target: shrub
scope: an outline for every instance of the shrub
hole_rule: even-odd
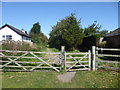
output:
[[[13,41],[4,41],[2,44],[2,49],[5,50],[25,50],[26,51],[31,49],[31,47],[29,43],[18,41],[17,42]]]

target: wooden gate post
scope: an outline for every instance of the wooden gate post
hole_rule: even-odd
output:
[[[96,58],[96,64],[95,62],[96,68],[97,71],[98,67],[98,56],[94,57]],[[96,52],[95,52],[97,56],[98,54],[98,47],[96,47]]]
[[[95,46],[92,46],[92,67],[94,72],[96,69],[96,65],[95,64],[96,62],[95,58],[96,60],[96,50],[95,52],[96,48]]]
[[[66,72],[66,55],[65,50],[65,46],[61,46],[61,60],[62,66]]]
[[[89,66],[89,72],[91,69],[91,51],[89,49],[88,53],[90,54],[88,54]]]

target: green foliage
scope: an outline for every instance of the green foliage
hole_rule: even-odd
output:
[[[101,25],[97,24],[97,21],[94,21],[94,23],[86,28],[85,27],[84,32],[85,36],[89,36],[93,35],[97,33],[99,33],[99,31],[101,27]]]
[[[101,36],[103,36],[109,32],[107,30],[103,30],[101,31],[100,32]]]
[[[71,15],[67,17],[64,19],[62,19],[59,23],[58,21],[56,25],[52,27],[52,31],[50,33],[49,43],[50,47],[53,47],[59,49],[62,47],[60,46],[66,46],[66,50],[73,50],[77,48],[77,46],[81,44],[82,42],[83,35],[82,30],[80,27],[80,19],[78,22],[75,16],[73,15],[75,14],[71,14]]]
[[[3,43],[2,44],[2,49],[5,50],[19,50],[26,51],[31,49],[31,47],[29,43],[23,42],[21,42],[17,41],[19,42],[11,41],[7,41]]]
[[[105,30],[100,31],[101,27],[101,25],[97,24],[97,21],[94,22],[94,23],[86,28],[83,29],[83,32],[85,37],[83,39],[83,43],[79,46],[79,50],[83,51],[87,51],[92,49],[92,46],[103,46],[106,44],[104,43],[100,44],[99,42],[100,38],[101,37],[105,35],[105,34],[109,31]]]
[[[41,31],[41,25],[40,27],[39,22],[38,22],[34,24],[33,25],[33,26],[31,30],[31,32],[35,33],[36,34],[40,33]]]
[[[92,46],[98,46],[100,37],[101,37],[101,34],[96,34],[86,37],[83,38],[83,42],[79,47],[80,52],[81,51],[85,51],[85,52],[92,49]]]
[[[34,25],[33,23],[33,26],[30,32],[30,34],[32,42],[37,43],[47,43],[48,41],[47,37],[41,32],[41,25],[40,27],[39,23],[35,23]]]

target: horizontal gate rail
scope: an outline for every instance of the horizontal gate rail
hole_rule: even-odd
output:
[[[111,48],[97,48],[97,50],[101,50],[108,51],[120,51],[120,49],[117,49],[113,48],[115,49]]]
[[[86,70],[91,70],[91,52],[90,51],[88,52],[74,53],[66,53],[66,57],[67,55],[66,60],[66,65],[67,63],[66,68],[67,68],[66,71],[73,71]],[[68,60],[73,60],[71,61]],[[73,56],[72,57],[72,55],[73,55]],[[75,56],[76,55],[78,56]],[[85,60],[85,61],[84,62],[84,60]],[[86,62],[86,60],[87,60],[87,61]],[[86,63],[86,64],[85,65],[85,63]]]
[[[44,64],[44,62],[28,62],[22,61],[24,62],[20,61],[16,61],[16,63],[24,63],[28,64],[26,63],[38,64]],[[1,63],[5,62],[9,62],[10,61],[6,61],[0,60]],[[54,62],[49,62],[49,64],[54,64]]]
[[[120,55],[116,55],[104,54],[95,54],[98,56],[103,56],[114,57],[120,57]]]
[[[62,53],[56,52],[41,52],[29,51],[21,51],[9,50],[0,50],[0,52],[6,52],[19,53],[28,53],[41,54],[60,54]]]
[[[120,62],[116,61],[112,61],[104,60],[96,60],[97,62],[101,62],[112,63],[120,64]]]
[[[14,70],[12,71],[37,71],[34,69],[42,68],[40,69],[45,69],[50,68],[48,69],[53,69],[58,72],[60,72],[61,69],[60,64],[59,62],[56,67],[55,65],[54,67],[54,64],[57,64],[53,61],[48,60],[50,59],[46,60],[46,58],[47,57],[40,57],[35,54],[41,54],[39,55],[46,54],[44,55],[49,54],[47,55],[51,54],[55,56],[51,57],[51,59],[52,59],[57,56],[58,57],[57,55],[59,55],[62,53],[54,52],[41,52],[27,51],[23,51],[7,50],[0,50],[0,57],[4,60],[0,60],[1,65],[0,66],[0,67],[2,71],[8,71],[6,70],[10,71]],[[29,61],[29,59],[33,59],[38,60],[40,61]],[[11,54],[6,55],[3,53],[13,53],[12,56],[10,56]],[[14,54],[16,55],[16,53],[20,53],[22,55],[20,55],[14,56]],[[18,68],[22,69],[24,70],[19,70]],[[29,54],[31,56],[26,56]],[[18,60],[20,59],[23,61],[20,61]],[[22,58],[26,58],[24,59],[22,60]],[[29,65],[32,64],[34,65]],[[45,60],[43,60],[44,58]],[[12,69],[13,68],[15,69]]]
[[[81,55],[90,54],[87,52],[85,53],[66,53],[66,55]]]
[[[108,54],[102,54],[104,53],[100,54],[97,52],[99,51],[103,52],[104,51],[112,51],[117,52],[115,51],[120,51],[120,49],[108,48],[99,48],[94,46],[92,47],[93,61],[93,67],[92,65],[93,69],[93,70],[97,70],[97,68],[102,68],[116,70],[120,70],[119,63],[120,65],[120,61],[118,61],[118,58],[120,58],[120,55],[116,54],[113,54],[112,52]],[[108,58],[108,60],[105,59]],[[114,60],[111,59],[114,58]],[[116,58],[117,61],[115,61]],[[102,64],[104,65],[101,65]]]

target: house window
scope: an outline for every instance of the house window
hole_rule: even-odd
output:
[[[26,40],[26,37],[24,36],[22,36],[22,40]]]
[[[2,40],[5,40],[5,35],[3,35],[2,38]]]
[[[28,40],[30,40],[29,36],[27,39]]]
[[[12,40],[12,35],[6,35],[6,40]]]

